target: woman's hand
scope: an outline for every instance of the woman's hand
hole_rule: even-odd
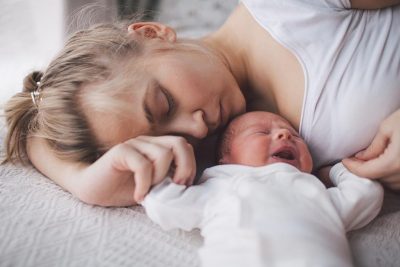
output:
[[[373,179],[379,179],[384,185],[393,190],[400,192],[400,108],[382,122],[377,133],[369,147],[358,153],[353,157],[349,158],[343,160],[343,163],[349,170],[357,175]]]
[[[164,179],[166,175],[170,174],[174,182],[181,184],[192,185],[196,171],[196,164],[192,146],[182,137],[172,136],[161,136],[157,137],[145,136],[141,136],[136,138],[131,139],[112,148],[94,163],[86,167],[80,174],[81,183],[77,196],[85,202],[105,206],[121,206],[132,205],[142,200],[149,190],[151,186],[158,183]]]

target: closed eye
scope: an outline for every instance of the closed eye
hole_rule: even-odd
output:
[[[168,90],[163,87],[164,86],[159,85],[159,89],[161,90],[163,94],[166,98],[168,103],[168,110],[166,116],[167,114],[167,118],[168,117],[172,114],[175,109],[175,103],[174,99]]]
[[[270,133],[270,131],[260,131],[258,132],[257,133],[257,134],[264,135],[269,135]]]

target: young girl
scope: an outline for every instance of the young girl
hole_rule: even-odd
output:
[[[220,131],[229,120],[247,110],[265,110],[281,114],[298,130],[309,146],[315,161],[315,170],[357,153],[355,157],[342,161],[350,170],[363,177],[378,178],[391,189],[400,189],[400,53],[398,46],[400,39],[396,25],[400,25],[400,8],[395,0],[382,1],[348,0],[277,1],[243,0],[220,29],[198,40],[179,39],[172,28],[159,23],[141,22],[128,25],[101,25],[74,34],[60,53],[44,72],[35,72],[27,77],[24,91],[11,99],[6,108],[7,121],[9,126],[6,161],[22,161],[28,153],[30,162],[44,174],[85,202],[107,206],[132,205],[143,198],[152,184],[159,183],[171,169],[175,183],[191,184],[196,171],[194,151],[199,154],[213,153],[213,145],[207,146],[209,137]]]

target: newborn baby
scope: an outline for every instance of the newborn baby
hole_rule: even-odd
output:
[[[377,215],[381,207],[383,196],[383,190],[377,182],[355,176],[349,172],[339,163],[330,170],[330,177],[335,187],[327,189],[316,177],[310,174],[312,167],[312,160],[306,144],[286,120],[274,114],[265,112],[250,112],[238,117],[231,122],[224,134],[219,151],[221,164],[205,170],[198,185],[188,187],[174,184],[169,177],[151,190],[142,203],[149,217],[166,230],[179,228],[188,231],[199,227],[205,242],[198,252],[203,266],[291,266],[319,266],[343,267],[352,265],[351,254],[345,232],[365,226]]]

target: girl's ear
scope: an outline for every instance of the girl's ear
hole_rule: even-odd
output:
[[[129,24],[128,31],[129,34],[138,35],[145,38],[151,39],[158,38],[165,41],[174,42],[176,41],[176,34],[175,30],[170,27],[160,23],[154,22],[137,22],[139,23],[134,23],[130,25]]]

